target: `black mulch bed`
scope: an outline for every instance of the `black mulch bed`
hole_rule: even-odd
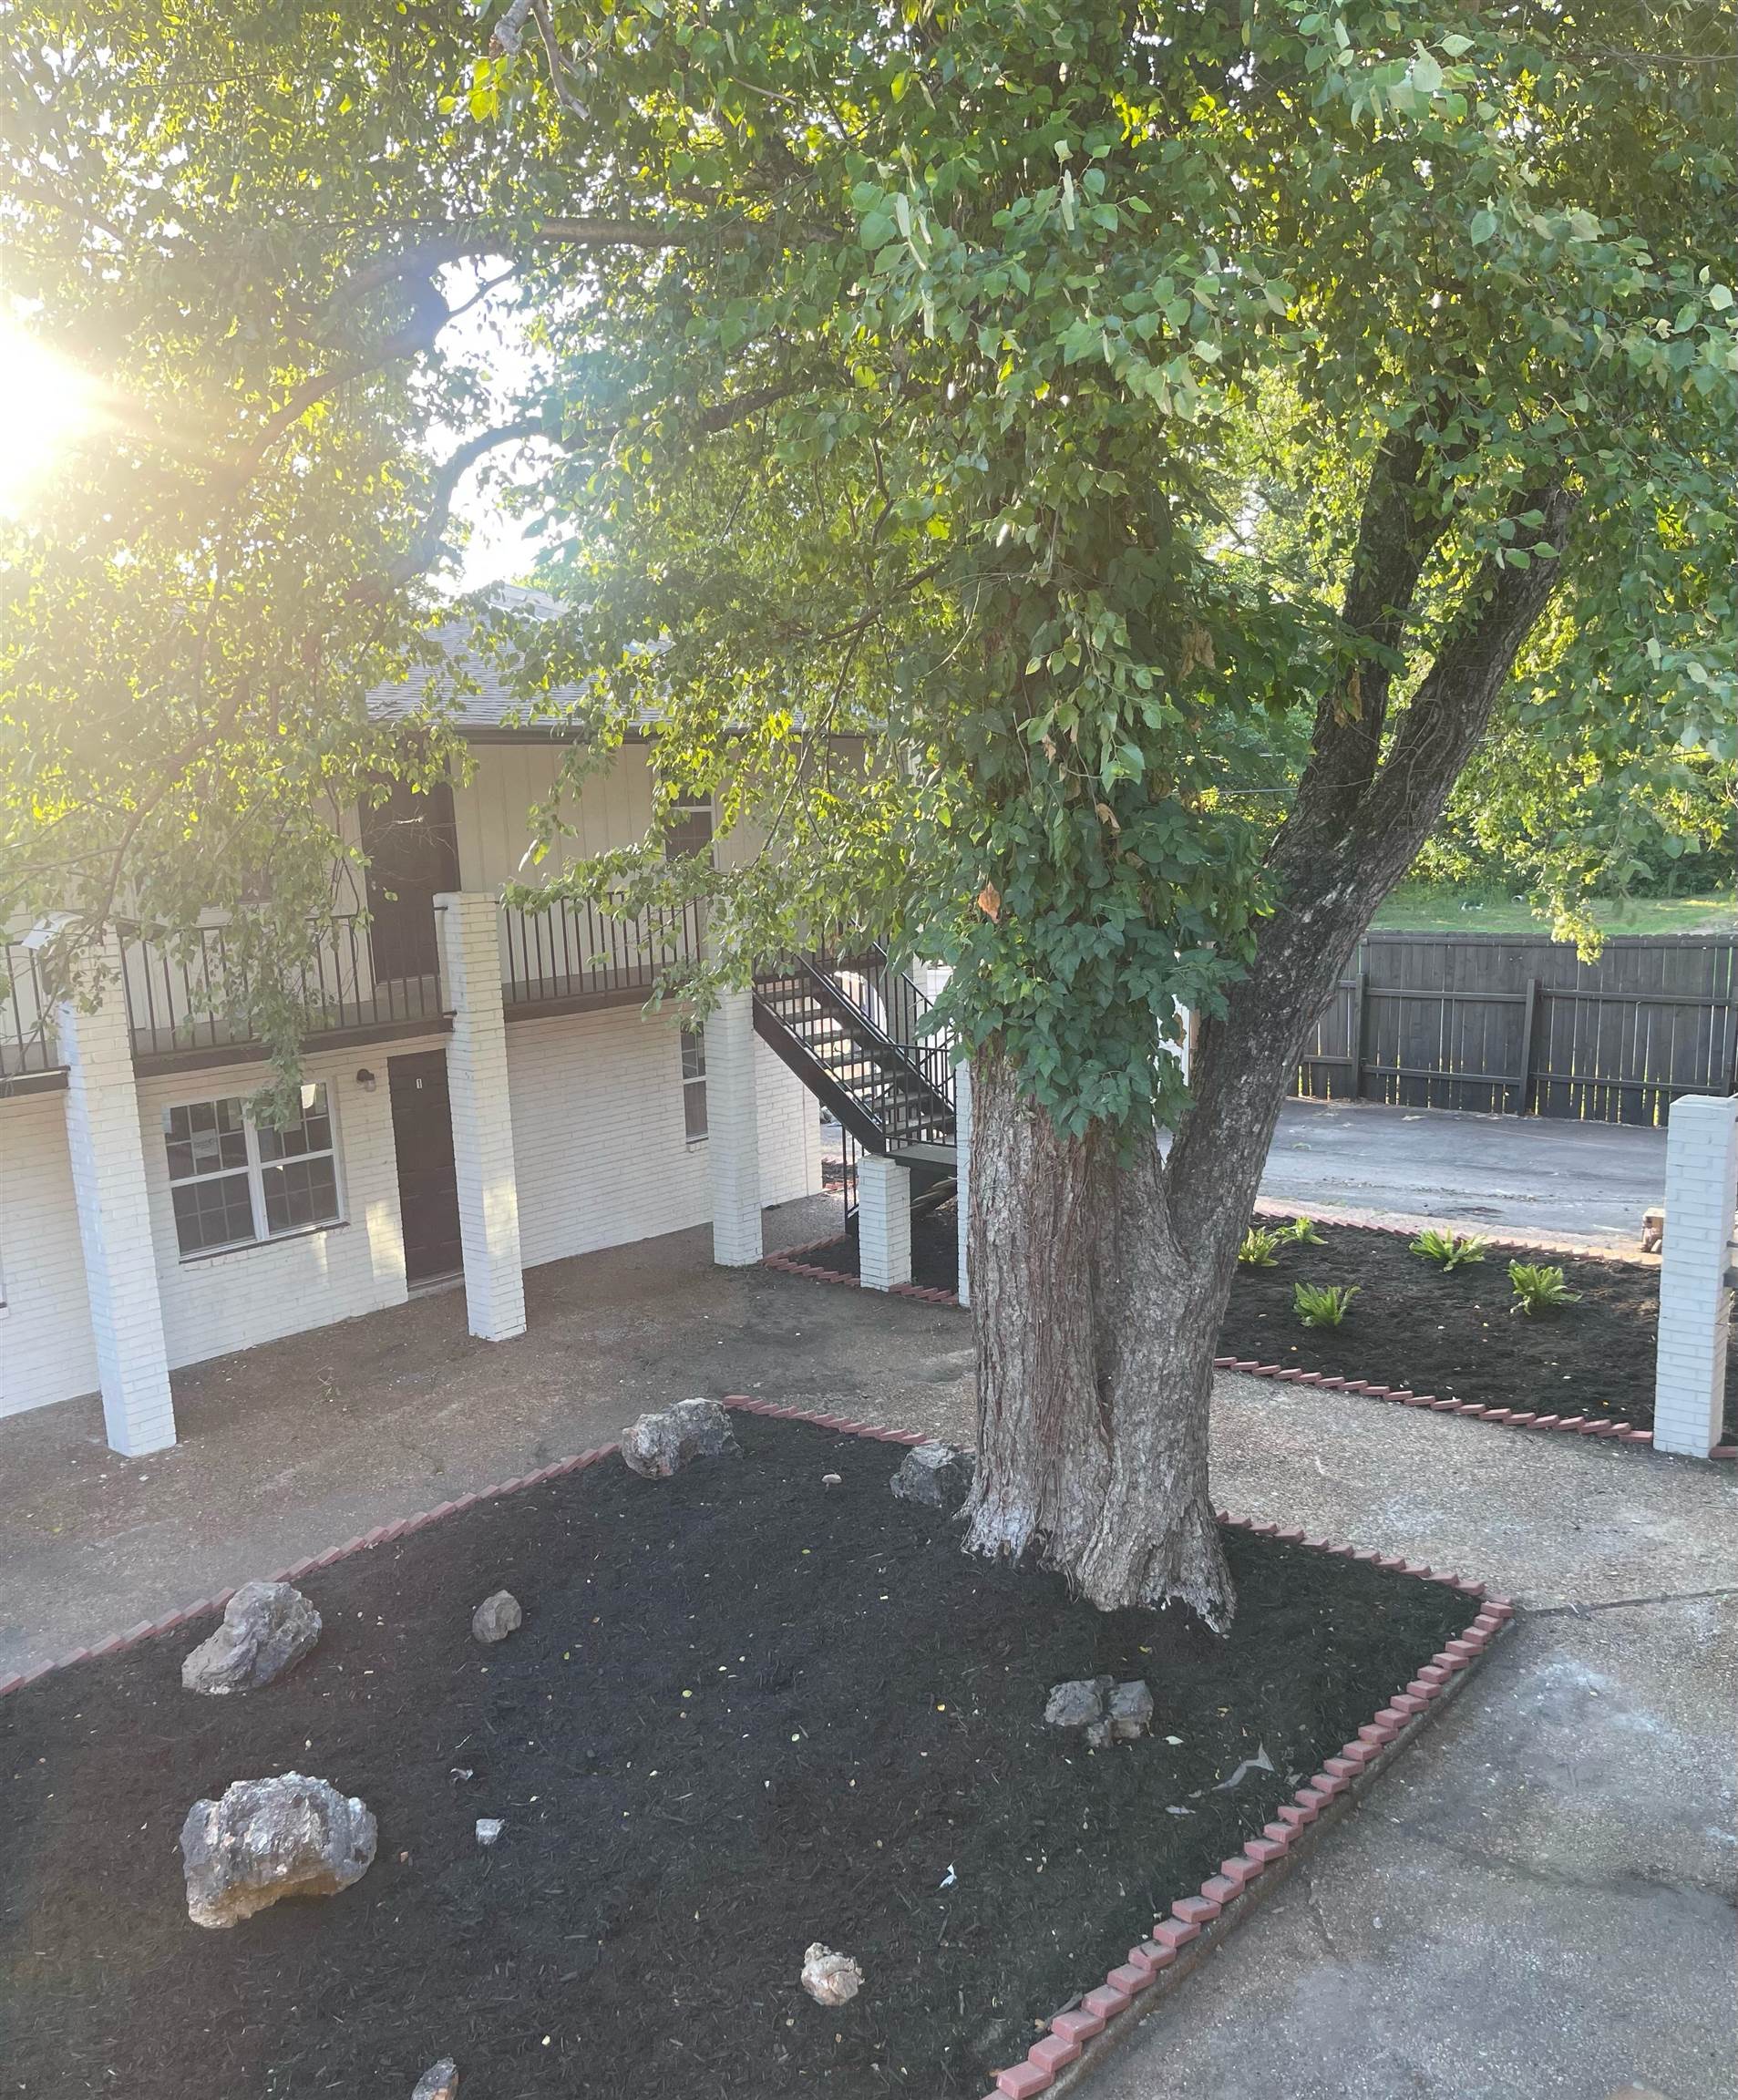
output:
[[[1644,1430],[1652,1426],[1660,1271],[1645,1264],[1588,1259],[1543,1249],[1490,1248],[1482,1262],[1446,1274],[1409,1251],[1410,1235],[1322,1221],[1323,1245],[1285,1246],[1270,1270],[1239,1266],[1219,1341],[1219,1354],[1499,1407],[1616,1420]],[[951,1202],[913,1223],[913,1281],[932,1288],[956,1288],[956,1209]],[[1507,1268],[1511,1260],[1559,1265],[1581,1302],[1553,1312],[1511,1315]],[[1298,1282],[1358,1285],[1360,1293],[1338,1330],[1306,1330],[1294,1313],[1293,1287]],[[859,1267],[855,1219],[843,1240],[801,1258],[853,1275]],[[1738,1442],[1738,1351],[1728,1367],[1723,1439]]]
[[[255,1694],[205,1701],[180,1689],[179,1659],[204,1628],[58,1673],[0,1703],[0,2062],[8,2095],[129,2095],[129,2100],[401,2099],[431,2060],[454,2054],[469,2100],[547,2096],[980,2095],[1076,1990],[1092,1986],[1466,1621],[1468,1600],[1443,1586],[1232,1530],[1226,1540],[1242,1605],[1223,1645],[1183,1611],[1104,1616],[1069,1601],[1060,1581],[964,1559],[942,1521],[889,1496],[900,1448],[801,1426],[738,1419],[746,1456],[650,1485],[613,1462],[475,1508],[306,1579],[327,1632],[297,1671]],[[176,1837],[189,1804],[236,1779],[290,1769],[318,1775],[365,1798],[379,1818],[379,1853],[362,1882],[334,1899],[289,1900],[227,1931],[188,1921]],[[1041,1725],[1046,1689],[1063,1676],[1147,1677],[1158,1703],[1154,1739],[1097,1755]],[[848,2007],[822,2010],[797,1985],[805,1945],[818,1939],[859,1959],[868,1984]],[[523,1631],[486,1651],[468,1632],[475,1601],[505,1583],[527,1607]],[[1262,1745],[1275,1769],[1214,1790]],[[480,1815],[506,1819],[493,1850],[474,1841]]]

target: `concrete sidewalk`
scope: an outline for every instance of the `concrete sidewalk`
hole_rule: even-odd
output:
[[[1538,1438],[1260,1381],[1224,1378],[1215,1395],[1214,1483],[1226,1505],[1482,1576],[1528,1607],[1486,1671],[1299,1874],[1098,2073],[1088,2091],[1102,2100],[1599,2100],[1630,2080],[1681,2100],[1734,2089],[1733,1674],[1738,1657],[1738,1472],[1567,1438]],[[692,1393],[736,1393],[969,1436],[972,1355],[965,1314],[708,1262],[707,1235],[697,1231],[532,1272],[528,1336],[494,1348],[468,1339],[458,1292],[213,1364],[176,1380],[184,1443],[139,1463],[108,1453],[94,1401],[0,1422],[0,1674],[336,1543],[375,1524],[607,1439],[643,1407]],[[769,1240],[817,1237],[838,1214],[836,1201],[794,1206],[770,1221]]]

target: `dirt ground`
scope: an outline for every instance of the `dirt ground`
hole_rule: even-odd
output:
[[[1734,2090],[1733,1907],[1738,1889],[1730,1691],[1738,1664],[1738,1471],[1563,1437],[1497,1435],[1475,1424],[1228,1375],[1215,1387],[1215,1491],[1228,1508],[1478,1576],[1523,1602],[1517,1625],[1478,1683],[1397,1766],[1371,1805],[1095,2077],[1094,2100],[1602,2100],[1630,2082],[1678,2100]],[[971,1426],[972,1328],[964,1312],[754,1271],[715,1271],[703,1231],[553,1266],[529,1277],[530,1333],[496,1347],[468,1340],[458,1292],[208,1365],[176,1380],[183,1443],[140,1462],[108,1451],[95,1401],[0,1421],[0,1675],[323,1549],[368,1528],[606,1440],[643,1408],[689,1394],[737,1392],[962,1438]],[[814,1240],[837,1223],[836,1198],[771,1217],[768,1244]]]

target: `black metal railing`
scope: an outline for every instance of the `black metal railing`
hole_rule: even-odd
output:
[[[847,990],[830,967],[804,957],[758,973],[755,983],[757,1027],[816,1095],[863,1142],[879,1150],[953,1141],[953,1115],[951,1069],[945,1089],[933,1084],[905,1045],[892,1036],[859,990]]]
[[[318,931],[305,957],[280,973],[266,964],[235,929],[226,925],[205,926],[175,935],[148,935],[137,928],[122,931],[123,979],[135,1056],[169,1056],[190,1052],[227,1050],[257,1041],[256,1015],[263,1001],[288,996],[300,1006],[304,1034],[312,1037],[354,1031],[389,1030],[440,1019],[444,1013],[433,912],[427,922],[408,917],[370,921],[359,913],[341,916]]]
[[[51,1002],[46,993],[37,956],[33,951],[16,943],[0,943],[0,1080],[57,1070],[60,1062]]]
[[[930,1025],[933,1003],[910,975],[893,965],[886,948],[879,942],[838,942],[814,957],[815,963],[859,1013],[895,1043],[921,1074],[927,1084],[951,1106],[954,1099],[953,1037],[949,1030]]]
[[[504,905],[501,916],[502,999],[509,1009],[566,1004],[652,992],[670,973],[702,958],[704,911],[698,900],[632,916],[609,914],[594,904],[559,900],[540,911]]]

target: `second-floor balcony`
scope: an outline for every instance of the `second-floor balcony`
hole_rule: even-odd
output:
[[[121,944],[124,991],[136,1065],[143,1072],[202,1061],[225,1062],[257,1055],[259,1040],[254,1020],[267,1001],[285,1000],[298,1012],[303,1035],[333,1044],[361,1042],[441,1028],[447,1024],[432,916],[425,938],[407,938],[403,923],[369,922],[361,913],[339,917],[319,932],[306,958],[281,973],[267,967],[235,928],[223,924],[202,926],[180,937],[149,937],[138,930],[123,931]]]
[[[502,994],[509,1019],[532,1012],[567,1012],[644,999],[665,975],[700,958],[704,935],[704,907],[698,902],[630,917],[608,914],[595,905],[559,901],[540,911],[504,907],[501,914]]]
[[[0,942],[0,1091],[22,1092],[62,1077],[51,1002],[46,992],[38,956],[30,947],[19,942]]]
[[[123,984],[135,1063],[142,1073],[259,1055],[258,1015],[269,1000],[285,999],[297,1010],[304,1039],[329,1046],[437,1033],[450,1028],[451,1010],[441,970],[437,906],[400,897],[389,910],[341,916],[319,931],[305,959],[280,976],[263,964],[242,933],[227,923],[203,926],[180,936],[152,936],[134,928],[122,932]],[[700,957],[703,906],[630,916],[560,901],[541,911],[502,906],[499,916],[501,991],[507,1019],[519,1020],[644,1001],[663,974]],[[0,1078],[18,1070],[54,1069],[53,1034],[31,955],[10,950],[22,991],[0,1024]]]

